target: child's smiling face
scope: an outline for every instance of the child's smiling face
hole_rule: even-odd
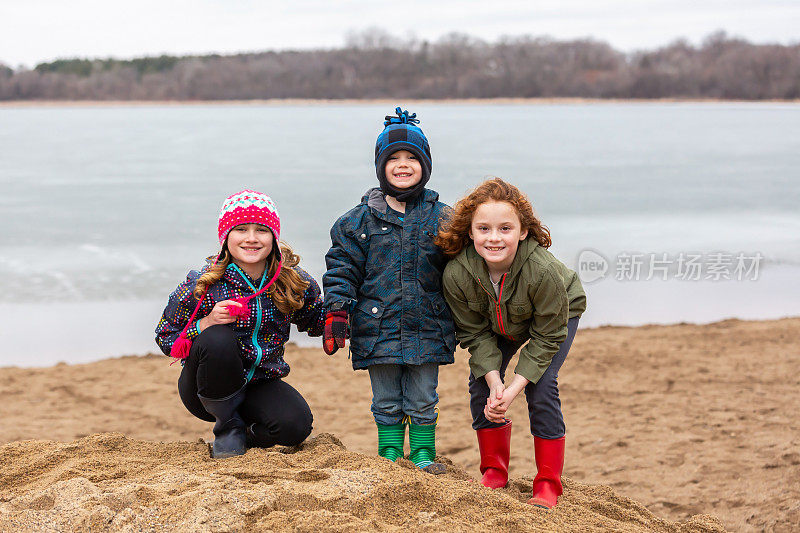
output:
[[[266,261],[272,251],[274,239],[272,232],[268,227],[258,224],[251,223],[236,225],[227,236],[227,247],[232,256],[235,263],[243,268],[247,265],[255,265],[266,264]]]
[[[422,167],[420,162],[414,154],[406,150],[400,150],[390,155],[385,165],[385,175],[389,184],[398,189],[407,189],[416,185],[421,181],[422,175]]]
[[[469,236],[473,240],[476,251],[484,259],[492,271],[506,271],[510,267],[518,248],[519,242],[527,238],[527,229],[523,231],[519,217],[515,209],[510,203],[502,201],[489,201],[481,204],[474,210]]]

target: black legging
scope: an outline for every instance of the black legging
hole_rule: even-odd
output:
[[[178,391],[183,404],[194,416],[213,423],[216,419],[204,409],[197,394],[209,398],[224,398],[238,390],[244,383],[245,375],[238,342],[231,328],[225,325],[214,325],[203,331],[193,342],[191,351],[184,365],[178,381]],[[295,445],[304,441],[312,431],[313,416],[307,403],[297,390],[279,379],[271,380],[255,380],[247,383],[245,399],[238,412],[251,429],[248,445],[266,448],[275,445]]]

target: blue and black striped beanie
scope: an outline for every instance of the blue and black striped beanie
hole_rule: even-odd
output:
[[[423,190],[430,177],[432,163],[429,143],[425,135],[417,125],[419,121],[414,114],[397,107],[395,111],[396,116],[386,116],[384,124],[385,128],[378,136],[375,148],[375,159],[376,171],[381,190],[386,194],[394,197],[399,201],[408,201],[418,196]],[[406,150],[414,154],[420,162],[422,169],[422,178],[418,184],[408,189],[397,189],[388,183],[385,174],[386,163],[391,154],[400,150]]]

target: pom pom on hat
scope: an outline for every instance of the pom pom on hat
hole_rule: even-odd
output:
[[[422,131],[417,125],[420,121],[416,118],[416,114],[411,114],[407,111],[397,107],[395,111],[396,116],[386,116],[384,123],[385,128],[378,136],[375,148],[375,157],[376,173],[383,193],[394,197],[401,201],[407,201],[419,195],[430,178],[432,163],[430,148],[428,140]],[[406,150],[414,154],[420,162],[422,169],[422,177],[419,183],[407,190],[394,188],[388,181],[385,175],[386,162],[391,155],[400,150]]]

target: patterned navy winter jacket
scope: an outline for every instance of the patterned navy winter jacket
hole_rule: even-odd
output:
[[[288,316],[277,309],[270,297],[265,293],[248,301],[250,314],[226,326],[232,327],[238,339],[246,377],[250,379],[270,379],[281,378],[289,374],[290,368],[283,358],[284,345],[289,338],[290,324],[295,323],[299,331],[306,331],[311,336],[321,336],[324,325],[324,311],[319,286],[313,278],[299,267],[292,267],[309,285],[304,293],[304,306]],[[197,304],[193,291],[197,280],[211,265],[207,265],[200,271],[192,270],[188,274],[185,282],[179,285],[171,295],[156,330],[156,342],[165,354],[169,354],[172,346],[187,323]],[[252,279],[232,263],[218,282],[211,286],[193,323],[187,329],[187,338],[193,339],[199,335],[196,325],[197,321],[208,315],[217,302],[250,295],[257,291],[260,282]]]
[[[405,214],[400,215],[389,208],[380,189],[374,187],[365,194],[360,204],[339,218],[331,229],[332,246],[326,256],[327,271],[323,278],[326,309],[339,301],[348,309],[351,319],[351,334],[350,347],[354,370],[377,364],[398,364],[453,363],[455,346],[454,325],[442,291],[442,274],[447,260],[433,242],[442,218],[450,208],[438,200],[438,193],[426,189],[415,201],[407,203]]]

